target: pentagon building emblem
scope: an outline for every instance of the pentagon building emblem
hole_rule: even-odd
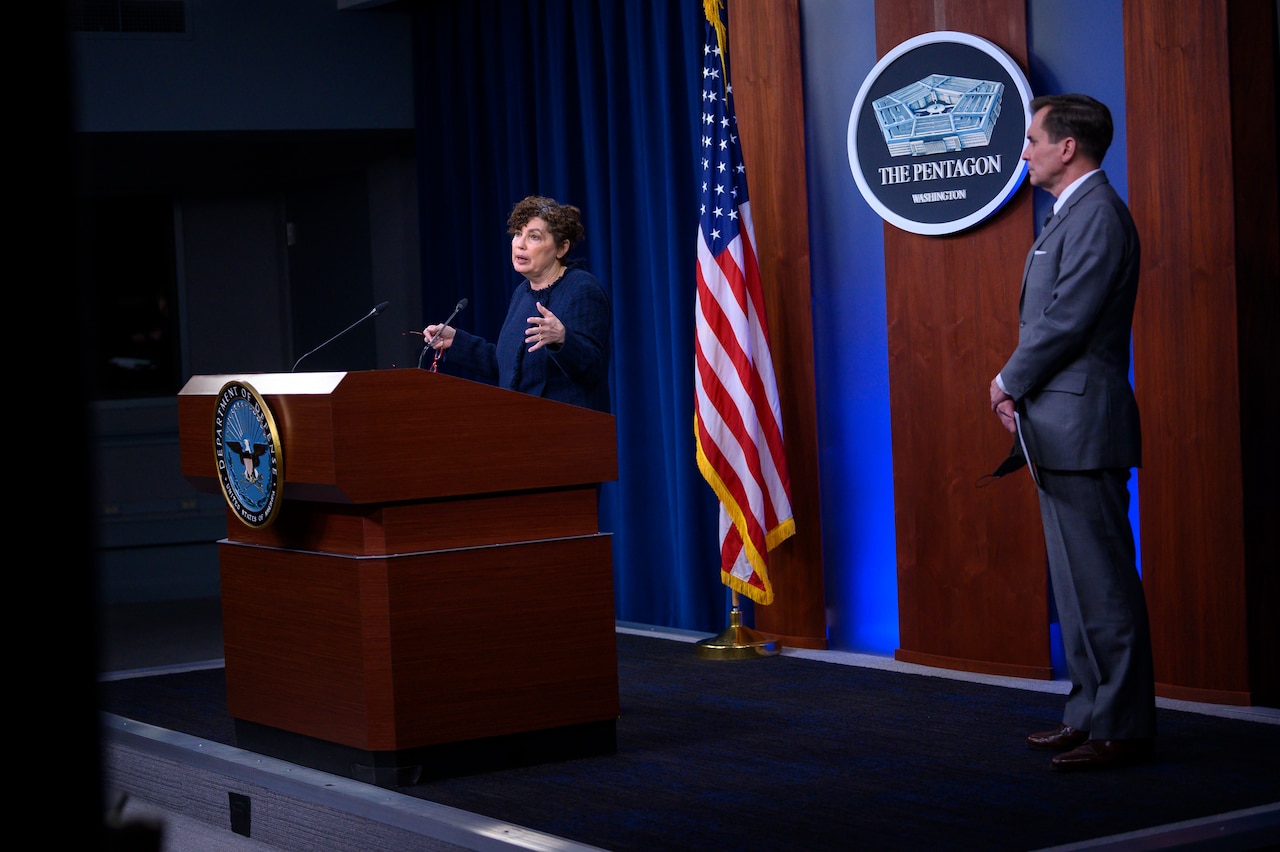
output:
[[[891,156],[935,154],[988,145],[999,114],[1004,86],[997,82],[933,74],[875,101],[873,107]]]
[[[864,80],[850,115],[847,140],[851,170],[864,200],[884,219],[903,230],[926,235],[944,235],[973,227],[998,211],[1016,192],[1027,175],[1021,156],[1030,119],[1031,93],[1025,75],[1009,55],[989,41],[970,34],[942,31],[917,36],[888,51]]]

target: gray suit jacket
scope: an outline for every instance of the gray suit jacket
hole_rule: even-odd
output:
[[[1068,199],[1062,210],[1044,228],[1029,253],[1024,270],[1018,346],[1000,372],[1005,389],[1016,401],[1031,462],[1055,471],[1137,467],[1142,463],[1138,408],[1129,379],[1131,327],[1139,277],[1140,249],[1138,234],[1128,210],[1102,172],[1090,176]]]

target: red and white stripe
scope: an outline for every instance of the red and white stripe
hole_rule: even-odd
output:
[[[713,256],[701,228],[698,241],[695,400],[695,430],[698,466],[720,500],[721,570],[723,583],[760,604],[772,604],[773,592],[767,569],[768,551],[794,533],[780,409],[754,241],[749,202],[739,206],[740,234],[717,256]]]

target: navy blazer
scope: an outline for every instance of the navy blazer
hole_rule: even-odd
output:
[[[1127,208],[1101,171],[1087,178],[1041,232],[1028,255],[1023,274],[1018,345],[999,374],[1004,387],[1017,403],[1030,461],[1052,470],[1077,470],[1137,467],[1142,463],[1139,413],[1129,377],[1131,329],[1139,277],[1140,247],[1138,233]]]
[[[495,381],[501,387],[605,412],[611,411],[608,378],[611,332],[611,307],[608,295],[598,280],[584,269],[572,267],[549,288],[535,292],[526,279],[515,289],[497,342],[493,343],[458,329],[448,352],[449,360],[483,378]],[[544,347],[530,354],[524,339],[529,317],[539,316],[534,304],[539,300],[565,325],[566,337],[559,349]]]

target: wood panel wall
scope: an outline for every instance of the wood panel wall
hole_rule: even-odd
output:
[[[1018,299],[1025,256],[1034,238],[1031,187],[1025,185],[999,213],[968,230],[943,237],[918,235],[884,224],[890,386],[898,557],[899,659],[957,669],[1039,678],[1051,677],[1047,570],[1037,500],[1030,477],[1020,473],[979,490],[974,483],[1007,455],[1011,440],[989,411],[989,383],[1016,345]],[[937,30],[962,31],[991,40],[1026,70],[1027,56],[1025,9],[1023,0],[903,0],[876,4],[877,53],[882,56],[909,38]]]
[[[1135,384],[1143,419],[1144,463],[1139,480],[1142,562],[1151,618],[1158,693],[1169,697],[1237,704],[1280,704],[1280,663],[1276,627],[1280,605],[1275,514],[1278,350],[1280,263],[1276,162],[1275,11],[1271,0],[1207,0],[1169,5],[1161,0],[1125,0],[1124,27],[1130,206],[1142,237],[1143,261],[1134,335]]]
[[[755,628],[780,638],[787,646],[822,649],[827,646],[812,323],[803,101],[798,0],[736,0],[727,6],[731,73],[753,213],[758,254],[781,405],[796,534],[770,553],[769,575],[776,594],[773,605],[754,608]]]
[[[1144,424],[1144,466],[1139,475],[1142,561],[1151,617],[1160,695],[1226,703],[1280,704],[1280,589],[1275,512],[1280,348],[1280,222],[1276,198],[1276,11],[1268,0],[1200,0],[1176,5],[1157,0],[1124,0],[1129,202],[1142,236],[1144,258],[1135,327],[1135,383]],[[991,220],[963,234],[924,238],[884,225],[897,525],[901,659],[960,669],[1049,677],[1047,577],[1034,487],[1022,476],[976,492],[972,482],[1007,453],[1008,442],[987,411],[987,385],[1016,341],[1016,302],[1023,260],[1034,235],[1029,186]],[[822,598],[818,516],[812,374],[795,361],[811,357],[803,138],[797,0],[733,1],[730,10],[738,114],[743,130],[788,437],[799,535],[778,553],[771,573],[780,602],[757,610],[757,626],[775,633],[816,637]],[[1025,3],[1014,0],[898,0],[875,7],[879,55],[912,36],[936,30],[958,30],[986,37],[1027,67]]]
[[[901,658],[911,661],[1002,674],[1049,677],[1047,582],[1038,514],[1031,482],[1014,478],[981,492],[973,484],[1008,454],[1009,441],[987,409],[987,385],[1016,341],[1016,305],[1022,262],[1033,235],[1029,189],[981,228],[957,237],[925,238],[885,225],[889,302],[890,387],[894,437]],[[755,608],[756,627],[798,647],[825,647],[825,604],[822,574],[820,513],[805,176],[803,95],[797,0],[729,3],[731,61],[784,416],[798,534],[772,554],[770,573],[777,594],[774,606]],[[880,54],[913,35],[938,29],[963,29],[989,38],[1026,64],[1025,20],[1020,2],[910,2],[878,7],[876,24]]]

